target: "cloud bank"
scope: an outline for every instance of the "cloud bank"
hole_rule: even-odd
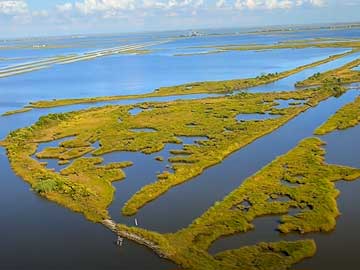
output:
[[[222,27],[302,23],[318,22],[347,21],[350,13],[353,21],[358,17],[355,11],[360,9],[360,1],[346,0],[340,2],[336,0],[63,0],[51,1],[9,0],[0,0],[0,36],[4,33],[11,33],[20,29],[25,29],[25,25],[41,30],[53,28],[53,32],[65,30],[74,32],[91,31],[127,31],[196,28],[207,27]]]

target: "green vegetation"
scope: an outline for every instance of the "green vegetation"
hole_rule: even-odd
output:
[[[66,161],[83,156],[84,155],[93,151],[95,149],[91,147],[86,147],[67,148],[62,146],[60,147],[51,147],[47,148],[43,151],[36,154],[36,157],[40,159],[58,159],[62,161]]]
[[[170,103],[167,107],[159,109],[155,108],[138,118],[138,124],[144,123],[160,132],[166,129],[167,133],[172,131],[175,136],[202,136],[207,137],[209,141],[201,141],[200,146],[184,146],[189,156],[169,158],[169,161],[173,164],[174,174],[166,173],[158,175],[158,181],[144,187],[133,196],[124,206],[123,213],[127,215],[133,215],[144,205],[162,194],[172,187],[182,183],[202,173],[207,168],[221,162],[224,157],[259,138],[271,132],[310,107],[310,103],[313,107],[322,100],[334,94],[333,89],[326,88],[299,92],[272,94],[243,94],[232,97],[217,98],[204,100],[206,102],[192,101],[182,101]],[[264,113],[268,111],[274,114],[279,114],[278,118],[261,121],[253,121],[237,122],[234,117],[241,113]],[[304,106],[296,106],[281,110],[273,109],[275,99],[290,99],[309,100]],[[188,123],[196,118],[199,123],[195,126],[189,127]],[[177,139],[169,137],[168,141]],[[163,147],[158,147],[157,152]],[[153,136],[158,137],[157,132]]]
[[[125,54],[135,54],[140,55],[149,54],[153,51],[152,50],[146,49],[138,49],[136,50],[131,50],[123,52],[120,53]]]
[[[300,87],[309,86],[317,86],[325,84],[348,84],[358,82],[360,81],[360,71],[354,70],[354,68],[360,65],[360,58],[359,58],[339,68],[335,69],[322,73],[317,73],[305,80],[296,84],[296,86]]]
[[[242,185],[225,197],[222,201],[218,202],[189,226],[173,234],[161,234],[137,228],[131,228],[124,225],[118,225],[118,233],[133,240],[151,247],[161,255],[173,261],[185,269],[223,269],[287,269],[295,263],[307,257],[314,255],[316,249],[313,241],[309,240],[292,242],[262,243],[255,246],[243,247],[239,249],[226,251],[212,257],[207,251],[212,243],[221,237],[238,233],[244,233],[255,228],[252,223],[255,218],[267,215],[277,215],[281,221],[278,229],[284,233],[295,232],[306,233],[323,231],[328,232],[334,229],[339,212],[335,201],[340,192],[335,188],[334,181],[343,180],[351,181],[360,177],[360,170],[348,167],[326,164],[324,160],[325,151],[321,147],[323,142],[316,138],[310,138],[304,140],[296,147],[283,156],[279,157],[254,175],[245,180]],[[295,207],[301,211],[292,217],[288,212]],[[297,183],[296,187],[291,187],[282,182]],[[288,201],[279,200],[284,196],[289,197]]]
[[[16,173],[22,177],[34,187],[41,181],[50,179],[58,183],[77,184],[71,189],[77,194],[87,194],[83,197],[79,196],[75,200],[61,188],[43,195],[74,210],[83,212],[90,220],[100,221],[108,217],[106,208],[112,199],[112,191],[111,182],[122,178],[123,174],[104,174],[108,170],[117,170],[109,165],[102,167],[98,165],[101,160],[85,159],[75,159],[87,153],[98,156],[115,151],[134,151],[147,154],[159,152],[168,143],[181,143],[180,136],[193,136],[206,137],[206,140],[193,145],[184,145],[183,150],[188,154],[184,157],[173,157],[169,160],[175,173],[164,172],[159,174],[156,181],[138,191],[124,206],[123,213],[127,215],[135,214],[141,207],[158,197],[174,186],[189,180],[202,173],[205,169],[222,161],[226,156],[276,129],[297,115],[327,98],[337,94],[334,88],[324,87],[323,88],[291,92],[260,94],[243,93],[234,96],[162,103],[144,103],[139,105],[144,111],[134,116],[128,112],[136,106],[109,106],[61,114],[52,114],[40,118],[35,125],[12,132],[3,143],[7,150],[10,161]],[[48,169],[31,157],[34,153],[40,158],[57,158],[61,164],[67,163],[72,159],[76,160],[69,167],[77,166],[82,173],[64,174],[69,168],[64,169],[60,174]],[[262,121],[251,121],[239,122],[235,119],[238,114],[263,113],[279,114],[279,117]],[[278,99],[295,99],[308,101],[302,106],[293,106],[283,109],[276,109]],[[57,147],[47,148],[36,154],[39,143],[70,137]],[[132,130],[146,128],[156,130],[156,132],[136,132]],[[102,180],[97,178],[99,167],[105,176]],[[90,146],[97,141],[102,146],[95,150]],[[90,166],[97,174],[82,171]],[[98,183],[103,191],[100,192],[94,183]],[[196,125],[188,125],[197,119]]]
[[[360,40],[357,39],[353,40],[336,40],[324,42],[324,40],[312,39],[314,40],[296,40],[284,42],[280,42],[276,44],[236,44],[222,45],[216,46],[218,45],[191,47],[194,48],[201,48],[214,49],[213,51],[207,52],[211,54],[214,53],[219,53],[231,51],[247,51],[251,50],[258,51],[268,50],[283,49],[301,49],[314,47],[317,48],[351,48],[357,51],[360,49]],[[179,56],[193,55],[191,54],[180,54]]]
[[[358,125],[360,122],[360,97],[356,97],[358,98],[353,102],[346,105],[337,112],[331,118],[315,131],[316,136],[317,135],[323,135],[332,132],[336,130],[341,130],[349,128]]]
[[[41,118],[34,126],[18,130],[13,132],[9,135],[14,143],[19,143],[19,145],[8,146],[7,151],[13,167],[16,173],[24,178],[24,180],[30,183],[33,189],[46,198],[66,206],[74,211],[83,213],[90,220],[99,222],[99,218],[107,218],[107,213],[106,209],[112,201],[114,189],[110,182],[123,179],[125,175],[120,169],[132,165],[129,162],[113,163],[103,166],[98,165],[102,162],[102,158],[81,158],[76,160],[68,167],[59,173],[46,168],[43,163],[37,161],[30,156],[36,152],[39,141],[35,140],[36,136],[42,137],[50,141],[53,134],[46,135],[47,130],[42,130],[45,126],[54,131],[54,125],[59,122],[69,118],[68,114],[62,115],[51,115]],[[53,154],[57,151],[51,152],[50,150],[47,154]]]
[[[159,156],[155,157],[155,161],[156,160],[160,162],[164,161],[164,158],[162,156]]]
[[[33,109],[31,108],[23,108],[21,109],[15,110],[6,112],[1,115],[3,116],[7,116],[15,114],[27,112]]]

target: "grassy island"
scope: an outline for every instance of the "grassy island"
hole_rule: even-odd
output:
[[[339,68],[335,69],[322,73],[317,73],[305,80],[296,84],[296,86],[300,87],[317,86],[325,84],[348,84],[358,82],[360,82],[360,71],[354,70],[354,68],[360,65],[360,59],[357,59]]]
[[[358,98],[353,102],[346,105],[342,108],[326,122],[314,132],[317,135],[323,135],[332,132],[336,130],[341,130],[356,126],[360,123],[360,97],[356,97]]]
[[[176,101],[164,103],[146,103],[134,106],[108,106],[61,114],[51,114],[41,118],[35,125],[12,132],[2,144],[6,147],[8,155],[15,172],[31,184],[33,188],[51,184],[52,189],[41,190],[41,195],[58,202],[76,211],[83,212],[90,220],[99,221],[108,218],[107,207],[112,200],[112,181],[122,179],[124,175],[117,172],[124,164],[111,164],[101,167],[101,155],[116,151],[129,151],[149,154],[161,151],[167,143],[181,143],[180,136],[208,138],[193,145],[184,145],[185,157],[175,156],[168,159],[175,173],[165,171],[160,173],[154,181],[137,192],[125,205],[122,211],[127,215],[133,215],[142,207],[158,197],[174,186],[187,181],[200,174],[207,168],[219,163],[228,155],[276,129],[309,108],[330,97],[342,93],[344,89],[337,87],[325,87],[317,89],[290,92],[259,94],[244,93],[232,96],[185,101]],[[78,166],[81,173],[68,174],[68,167],[58,173],[48,169],[32,157],[35,153],[38,158],[55,158],[63,165],[73,160],[69,167]],[[252,114],[255,113],[262,114],[269,113],[277,116],[261,121],[239,121],[235,118],[240,114]],[[277,101],[282,99],[294,99],[307,101],[302,105],[292,105],[283,109],[276,109]],[[37,153],[38,144],[69,137],[57,147],[51,147]],[[135,116],[128,112],[137,106],[143,111]],[[134,129],[150,128],[157,132],[134,132]],[[96,182],[108,192],[99,192]],[[99,169],[104,177],[101,181],[96,173]],[[98,141],[101,148],[95,149],[91,146]],[[92,153],[93,158],[83,158],[86,153]],[[193,124],[193,119],[197,119],[196,125]]]
[[[171,260],[180,265],[182,269],[206,270],[249,269],[288,269],[294,264],[305,258],[313,256],[316,250],[315,243],[311,240],[305,240],[292,242],[260,243],[254,246],[247,246],[234,250],[228,250],[212,256],[208,252],[210,245],[221,237],[245,232],[254,229],[252,222],[255,218],[267,215],[278,216],[280,221],[278,229],[283,233],[296,232],[304,233],[317,232],[328,232],[334,229],[339,212],[335,201],[340,192],[335,188],[334,181],[343,180],[351,181],[360,177],[360,170],[348,167],[326,164],[324,160],[325,152],[322,148],[323,142],[316,138],[310,138],[304,140],[296,147],[283,156],[279,157],[255,174],[244,181],[241,185],[222,200],[218,202],[189,226],[175,233],[169,234],[161,234],[144,230],[139,228],[132,228],[119,224],[117,228],[119,234],[152,248],[162,256]],[[295,208],[299,209],[298,213],[294,215],[289,214],[290,210]],[[280,200],[283,197],[288,197],[287,201]],[[285,182],[295,185],[290,187]]]
[[[360,39],[322,39],[320,38],[318,39],[294,40],[276,43],[277,44],[237,44],[219,45],[203,46],[191,47],[189,48],[204,49],[213,49],[207,53],[209,54],[226,52],[230,51],[250,51],[248,50],[257,51],[271,50],[284,49],[294,49],[317,48],[351,48],[355,50],[360,50]],[[195,54],[178,54],[178,56],[186,56],[193,55]],[[205,52],[201,54],[206,54]]]
[[[7,116],[20,113],[24,113],[32,110],[32,108],[28,108],[27,107],[23,108],[11,111],[6,112],[1,115],[3,116]]]
[[[174,172],[161,171],[154,182],[142,188],[131,197],[122,210],[124,215],[133,215],[142,207],[176,185],[180,185],[200,174],[207,168],[220,162],[231,153],[278,128],[303,112],[332,96],[338,96],[347,90],[339,85],[326,84],[318,88],[278,93],[240,93],[235,95],[204,99],[146,103],[122,106],[107,106],[60,114],[52,114],[42,117],[32,126],[11,132],[1,145],[5,147],[11,164],[15,172],[31,185],[32,189],[40,195],[82,214],[91,221],[101,223],[121,236],[151,248],[159,255],[178,264],[180,269],[199,270],[277,270],[288,269],[302,260],[313,256],[317,252],[314,240],[281,241],[268,243],[260,242],[251,246],[244,246],[214,254],[209,254],[209,248],[219,238],[247,232],[254,229],[253,220],[268,214],[279,218],[278,230],[283,233],[297,232],[302,234],[314,232],[328,232],[334,229],[339,212],[336,201],[338,194],[333,182],[341,180],[351,181],[360,177],[360,169],[326,164],[324,158],[323,142],[316,138],[306,139],[286,154],[276,159],[257,173],[247,179],[236,189],[185,228],[173,233],[165,234],[115,223],[109,214],[108,208],[114,197],[114,189],[112,182],[121,180],[126,177],[122,169],[134,164],[126,160],[104,164],[102,155],[116,151],[128,151],[149,154],[160,152],[168,143],[182,144],[181,137],[203,137],[195,144],[183,145],[183,149],[169,151],[174,155],[168,159]],[[66,167],[58,172],[48,168],[39,159],[56,159]],[[274,116],[264,120],[239,120],[238,115],[267,114]],[[39,144],[53,141],[63,139],[57,145],[38,150]],[[279,100],[299,100],[282,109],[277,108]],[[342,115],[348,115],[347,106],[358,106],[358,100],[343,108]],[[142,110],[137,114],[129,113],[134,107]],[[147,128],[153,132],[136,132]],[[159,162],[164,159],[160,156],[156,156]],[[296,214],[292,214],[292,209],[297,209]],[[358,109],[351,107],[350,111]]]

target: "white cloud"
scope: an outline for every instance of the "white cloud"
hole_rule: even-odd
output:
[[[32,12],[32,16],[37,17],[47,17],[49,16],[49,12],[46,10],[37,10],[39,11],[34,11]]]
[[[158,1],[152,0],[143,0],[143,4],[144,8],[163,8],[167,5],[166,4]]]
[[[165,1],[147,0],[143,0],[143,7],[148,8],[159,8],[166,9],[183,8],[185,7],[198,8],[205,4],[203,0],[169,0]]]
[[[16,15],[23,14],[28,12],[28,6],[26,2],[24,1],[18,0],[14,0],[12,1],[0,1],[0,14],[11,15]]]
[[[97,12],[101,12],[110,14],[115,12],[127,10],[131,10],[135,9],[136,0],[85,0],[84,1],[75,3],[75,6],[81,13],[86,14],[92,14]]]
[[[294,3],[295,2],[288,0],[281,0],[283,1],[275,0],[267,0],[265,4],[267,9],[278,9],[276,8],[284,9],[288,9],[292,7]]]
[[[259,9],[270,9],[268,10],[277,9],[290,9],[290,8],[302,6],[307,4],[313,6],[320,7],[325,5],[325,0],[236,0],[234,4],[234,8],[242,10],[243,9],[248,9],[252,10]]]
[[[315,6],[320,6],[318,7],[323,6],[325,5],[325,0],[309,0],[310,3]]]
[[[178,15],[179,14],[175,12],[172,12],[168,13],[164,16],[171,17],[177,17]]]
[[[258,7],[260,3],[257,3],[260,1],[254,0],[236,0],[235,4],[235,8],[239,9],[243,9],[247,8],[250,9],[254,9]]]
[[[80,13],[84,15],[99,15],[104,18],[108,18],[126,15],[126,11],[138,11],[138,13],[156,11],[156,10],[164,12],[163,15],[171,14],[171,12],[178,12],[185,11],[189,14],[196,15],[197,10],[203,6],[204,6],[205,0],[82,0],[75,2],[72,6],[71,3],[57,6],[57,10],[61,12],[61,11],[74,9]]]
[[[58,5],[56,5],[56,10],[63,13],[66,12],[71,11],[73,8],[73,4],[69,2],[66,3]]]
[[[265,11],[279,9],[283,9],[321,7],[326,5],[326,0],[215,0],[211,1],[199,0],[65,0],[45,10],[39,9],[39,6],[31,7],[30,1],[24,0],[0,0],[0,16],[5,17],[5,20],[27,24],[30,22],[40,24],[38,25],[57,22],[55,24],[70,23],[76,25],[84,24],[89,25],[97,23],[102,23],[102,19],[134,21],[144,23],[145,19],[165,21],[167,16],[167,18],[173,17],[172,21],[178,20],[178,25],[182,26],[182,20],[189,20],[186,22],[199,22],[209,20],[212,24],[211,16],[222,14],[221,16],[232,16],[237,13],[233,10],[263,10]],[[104,20],[104,24],[108,23],[108,20]],[[210,14],[207,18],[204,14]],[[202,27],[206,23],[201,23]]]
[[[225,7],[226,5],[226,0],[218,0],[216,3],[216,7],[221,8]]]
[[[85,15],[99,15],[103,17],[110,17],[126,15],[126,11],[139,11],[139,13],[145,12],[149,14],[153,11],[163,11],[163,15],[174,13],[184,13],[196,15],[200,9],[206,9],[210,6],[214,8],[221,8],[247,10],[258,10],[289,9],[297,7],[306,6],[322,7],[326,4],[326,0],[215,0],[211,5],[208,1],[200,0],[78,0],[74,2],[67,1],[62,4],[55,5],[53,10],[39,11],[31,11],[26,0],[0,0],[0,14],[12,16],[27,16],[32,13],[35,16],[39,15],[45,17],[45,12],[49,14],[54,11],[60,14],[72,11]]]

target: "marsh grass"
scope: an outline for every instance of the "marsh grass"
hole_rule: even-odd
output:
[[[221,162],[226,156],[276,129],[304,111],[335,94],[333,88],[323,87],[323,88],[291,92],[259,94],[241,94],[226,97],[156,103],[145,103],[134,106],[108,106],[61,114],[52,114],[40,118],[35,125],[12,132],[3,143],[7,149],[12,166],[17,173],[34,186],[41,178],[54,179],[60,183],[75,183],[74,192],[78,186],[90,191],[94,196],[81,199],[81,195],[75,201],[65,193],[59,192],[41,193],[47,196],[74,210],[83,212],[92,220],[99,221],[108,216],[107,207],[113,199],[113,188],[110,182],[125,178],[118,163],[114,164],[115,168],[100,165],[102,155],[115,151],[124,152],[139,152],[150,154],[159,152],[169,143],[182,144],[182,138],[191,137],[207,138],[198,140],[196,144],[184,145],[183,149],[169,152],[184,155],[171,157],[169,161],[174,172],[161,172],[153,183],[143,187],[128,200],[121,211],[126,215],[133,215],[142,207],[175,186],[183,183],[202,173],[205,169]],[[238,123],[235,116],[241,113],[263,113],[268,112],[279,114],[279,118],[260,121],[249,121]],[[59,174],[46,168],[38,161],[32,158],[35,153],[38,158],[52,158],[66,164],[70,160],[74,161]],[[293,106],[283,109],[275,109],[277,99],[288,99],[309,100],[302,106]],[[39,143],[55,141],[62,138],[69,138],[60,143],[59,147],[49,147],[36,154]],[[139,106],[144,109],[140,114],[132,115],[128,111]],[[133,128],[150,128],[156,132],[132,132]],[[91,153],[95,159],[84,159],[83,155]],[[99,142],[99,148],[91,147],[95,142]],[[196,118],[196,124],[189,128],[188,124],[193,122]],[[232,132],[222,132],[226,129],[232,130]],[[100,174],[104,179],[99,179]],[[117,121],[121,118],[122,122]],[[69,173],[70,168],[73,172]]]
[[[323,142],[316,138],[308,138],[299,143],[294,149],[279,157],[255,174],[244,181],[241,185],[222,200],[216,203],[207,211],[186,228],[175,233],[162,235],[158,233],[136,228],[130,228],[124,225],[118,225],[119,233],[123,235],[127,233],[136,237],[132,239],[146,245],[150,246],[161,255],[175,262],[185,269],[202,269],[206,270],[217,269],[225,270],[232,269],[244,270],[253,269],[288,269],[294,264],[315,254],[316,248],[314,240],[306,240],[291,242],[261,243],[254,246],[245,246],[238,249],[222,252],[213,256],[207,252],[212,243],[221,237],[239,233],[245,233],[253,228],[252,220],[267,215],[281,215],[281,221],[278,228],[282,233],[298,232],[303,234],[314,232],[328,232],[334,229],[339,212],[336,202],[339,192],[335,187],[334,182],[341,180],[351,181],[360,177],[360,170],[348,167],[326,164],[324,158],[325,152],[322,148]],[[284,177],[290,183],[302,183],[293,188],[283,184]],[[291,199],[284,201],[271,200],[279,197],[287,197]],[[150,243],[145,243],[140,239],[147,239]]]
[[[353,69],[360,64],[360,58],[355,60],[343,66],[323,73],[317,73],[303,81],[295,83],[297,87],[302,87],[317,86],[327,84],[329,85],[334,84],[348,84],[358,82],[360,81],[360,71]]]
[[[343,130],[358,125],[360,122],[360,97],[357,97],[355,101],[350,103],[346,105],[334,114],[334,115],[315,131],[316,136],[317,135],[324,135],[328,133],[332,132],[336,130]]]

